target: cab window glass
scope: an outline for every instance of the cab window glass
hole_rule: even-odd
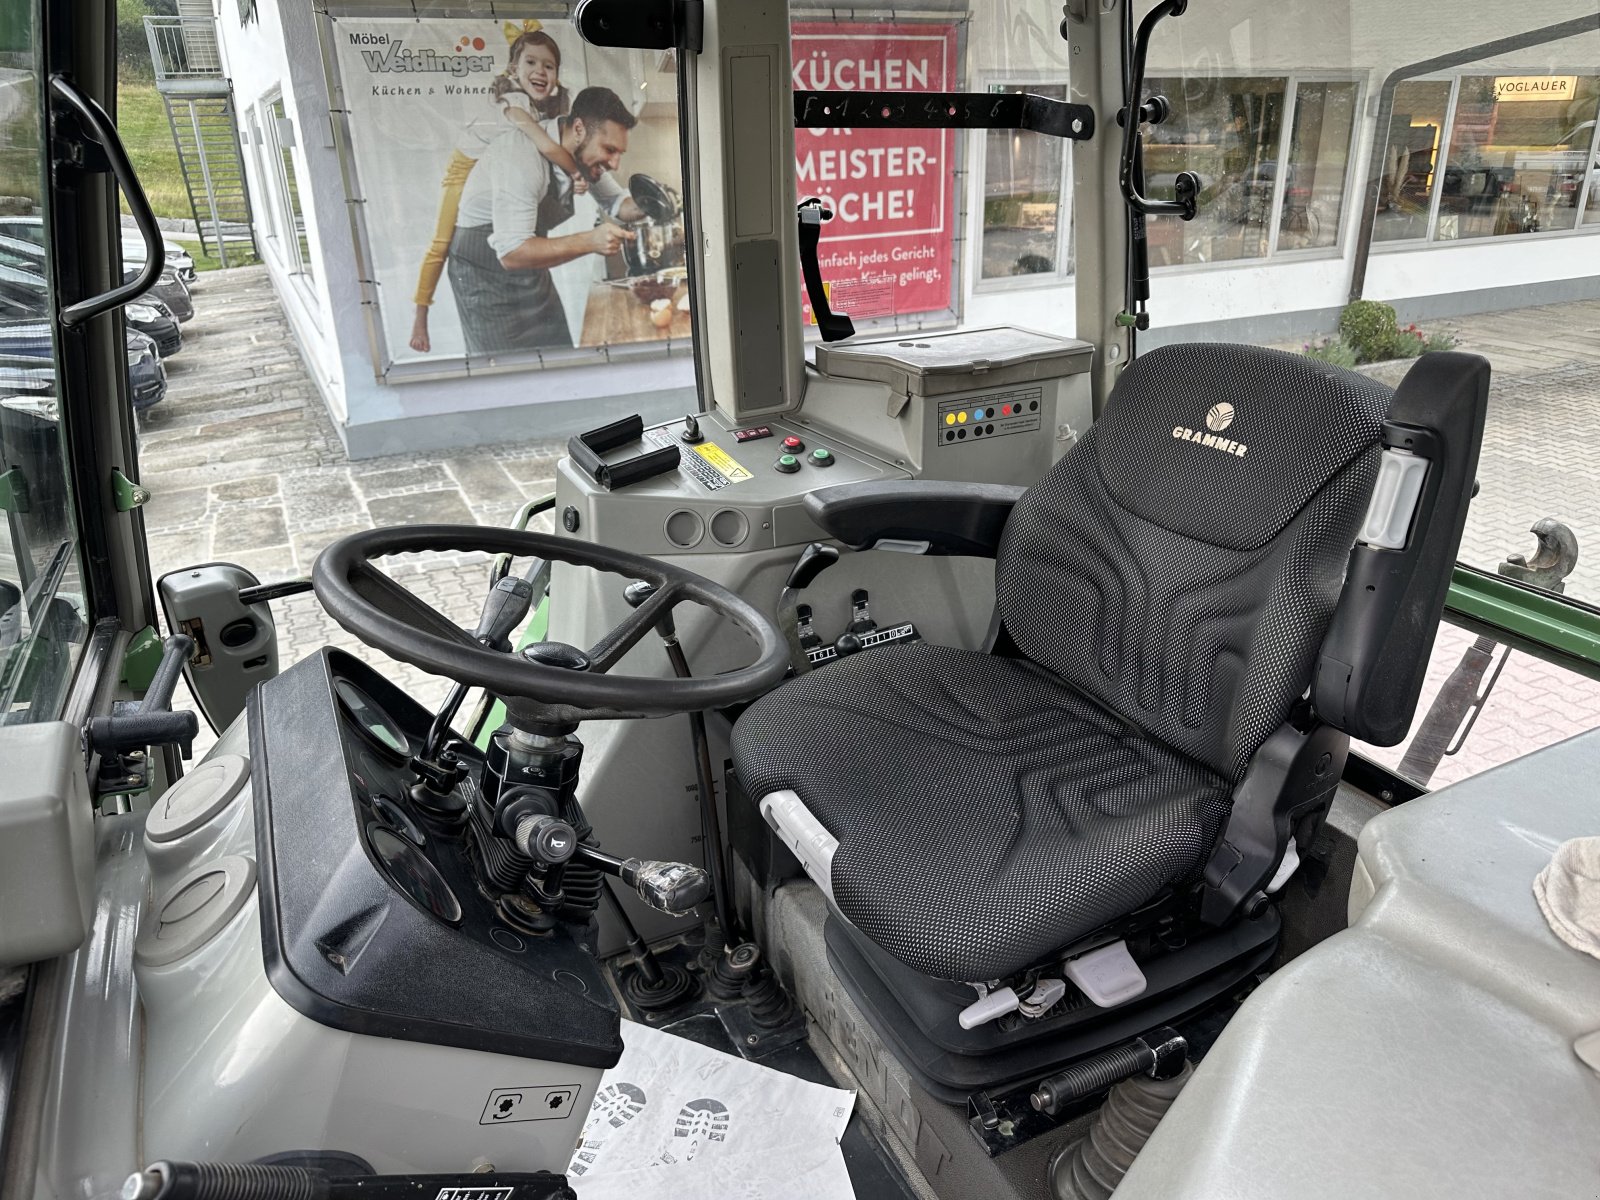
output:
[[[1450,81],[1401,81],[1395,89],[1390,126],[1380,162],[1381,175],[1377,210],[1372,235],[1374,241],[1400,241],[1425,238],[1429,229],[1433,200],[1438,184],[1445,126],[1453,91]]]
[[[1595,159],[1600,31],[1530,44],[1528,12],[1471,0],[1455,7],[1446,38],[1437,6],[1348,3],[1273,9],[1191,5],[1183,17],[1163,22],[1152,44],[1147,92],[1166,95],[1173,119],[1148,129],[1147,193],[1166,199],[1179,170],[1201,177],[1199,215],[1189,223],[1168,215],[1150,218],[1151,328],[1137,335],[1140,353],[1176,341],[1246,342],[1321,358],[1397,386],[1424,351],[1456,349],[1485,356],[1494,371],[1477,481],[1459,553],[1461,564],[1589,605],[1600,604],[1600,368],[1600,175]],[[1571,671],[1447,624],[1438,637],[1414,728],[1402,746],[1361,750],[1420,785],[1437,787],[1600,724],[1600,686]],[[1488,46],[1493,57],[1398,81],[1385,102],[1384,82],[1452,49]]]
[[[1596,100],[1600,95],[1600,77],[1593,75],[1473,75],[1461,78],[1454,115],[1437,236],[1442,240],[1574,229],[1591,164]]]
[[[1337,244],[1344,208],[1358,86],[1350,82],[1306,82],[1296,87],[1293,129],[1282,186],[1277,246],[1280,251],[1329,248]]]
[[[1057,276],[1071,274],[1069,157],[1065,140],[1025,130],[988,130],[984,134],[981,279],[987,281]],[[1069,99],[1066,83],[1035,82],[1027,84],[991,84],[991,92],[1023,92],[1063,101]]]
[[[0,310],[0,724],[52,720],[59,714],[88,626],[57,396],[50,293],[41,256],[28,253],[29,239],[12,239],[5,229],[41,228],[45,197],[43,149],[40,137],[40,76],[32,5],[10,4],[0,26],[0,172],[6,194],[0,228]]]

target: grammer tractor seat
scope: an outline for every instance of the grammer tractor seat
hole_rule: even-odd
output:
[[[1305,853],[1339,781],[1350,736],[1394,745],[1410,725],[1465,520],[1484,423],[1490,368],[1480,357],[1454,353],[1423,356],[1396,392],[1361,375],[1296,355],[1246,346],[1185,344],[1147,352],[1125,370],[1099,420],[1040,482],[1028,489],[915,481],[830,488],[806,501],[813,520],[843,543],[995,557],[997,626],[990,653],[919,642],[868,650],[800,675],[750,707],[734,727],[733,757],[740,788],[830,900],[829,959],[847,988],[924,1084],[947,1096],[1033,1074],[1174,1017],[1232,987],[1271,956],[1279,927],[1271,896]]]

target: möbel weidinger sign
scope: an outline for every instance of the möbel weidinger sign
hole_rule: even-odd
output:
[[[838,309],[860,319],[938,311],[950,308],[954,273],[954,131],[946,129],[796,129],[798,198],[819,197],[835,218],[823,226],[819,252],[820,268]],[[793,85],[796,91],[955,91],[956,25],[946,23],[846,24],[797,22],[793,26]],[[802,301],[807,321],[811,320],[809,302]]]

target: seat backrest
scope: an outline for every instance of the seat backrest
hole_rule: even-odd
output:
[[[1382,426],[1394,392],[1364,376],[1294,354],[1245,346],[1184,343],[1147,352],[1125,370],[1098,422],[1015,507],[997,556],[996,591],[1001,621],[1017,648],[1150,735],[1234,780],[1241,777],[1250,757],[1306,691],[1377,476]]]

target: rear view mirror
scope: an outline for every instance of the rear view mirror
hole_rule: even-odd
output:
[[[256,684],[275,677],[280,667],[275,625],[268,602],[244,603],[240,591],[260,586],[255,574],[232,563],[211,563],[170,572],[158,581],[157,588],[170,632],[188,634],[196,645],[183,674],[202,714],[213,728],[221,733],[243,712],[247,696]]]

